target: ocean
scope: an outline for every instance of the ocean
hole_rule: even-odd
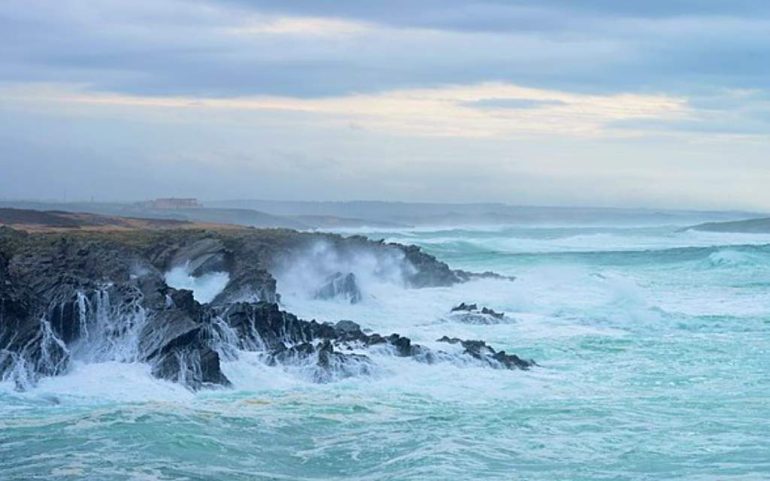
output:
[[[65,376],[44,379],[32,390],[17,393],[10,383],[0,384],[0,480],[437,480],[460,479],[509,480],[770,480],[770,236],[682,231],[676,226],[611,227],[595,226],[477,228],[356,231],[372,238],[418,245],[454,268],[516,276],[516,281],[485,279],[443,288],[406,289],[393,273],[371,270],[364,258],[357,267],[364,300],[360,304],[313,299],[302,289],[301,275],[290,271],[277,276],[284,308],[303,318],[324,321],[352,320],[382,335],[397,332],[429,347],[447,349],[435,340],[442,336],[476,339],[539,363],[529,371],[496,370],[458,362],[430,364],[374,353],[375,371],[325,384],[312,383],[300,367],[267,366],[252,352],[222,366],[234,388],[192,393],[181,386],[152,378],[146,365],[113,362],[76,364]],[[507,313],[505,322],[489,325],[461,324],[448,315],[451,308],[464,301]]]

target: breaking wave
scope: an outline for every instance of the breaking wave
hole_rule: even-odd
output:
[[[214,300],[225,288],[229,281],[229,274],[226,272],[216,272],[206,273],[197,277],[192,276],[187,265],[173,267],[165,275],[165,281],[171,287],[178,289],[186,289],[192,291],[195,300],[201,303],[208,303]]]

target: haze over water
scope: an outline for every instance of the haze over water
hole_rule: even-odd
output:
[[[455,268],[515,275],[516,281],[480,280],[445,288],[405,289],[391,276],[371,273],[365,263],[355,266],[365,300],[359,304],[309,299],[290,272],[277,276],[285,308],[302,317],[328,321],[350,318],[379,333],[398,332],[432,348],[441,335],[481,340],[539,363],[529,371],[492,370],[456,363],[425,364],[373,352],[378,369],[373,373],[326,384],[313,384],[300,367],[265,366],[253,352],[223,366],[235,388],[194,393],[152,377],[145,365],[114,363],[77,364],[66,376],[44,379],[30,392],[17,393],[10,384],[0,385],[0,471],[6,480],[157,480],[252,479],[439,480],[463,478],[549,480],[758,480],[770,478],[770,370],[770,235],[721,234],[679,230],[675,227],[569,227],[430,229],[368,232],[371,238],[418,244]],[[506,312],[508,323],[471,326],[449,320],[449,310],[463,300]]]

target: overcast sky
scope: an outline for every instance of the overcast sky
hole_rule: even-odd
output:
[[[497,201],[524,204],[770,209],[770,2],[766,0],[482,0],[266,0],[0,0],[0,198],[128,200],[159,196],[192,196],[204,199],[259,198],[305,200]]]

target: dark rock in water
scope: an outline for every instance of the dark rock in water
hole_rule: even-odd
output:
[[[370,374],[373,370],[373,364],[369,358],[363,355],[337,352],[332,341],[325,339],[315,344],[307,342],[279,350],[269,355],[268,362],[273,365],[279,365],[310,368],[310,377],[314,382],[323,383],[354,376]]]
[[[467,304],[463,302],[462,303],[456,306],[451,309],[451,312],[462,311],[477,311],[478,309],[477,305],[475,304]]]
[[[245,267],[236,271],[236,274],[231,274],[229,282],[225,288],[211,303],[219,306],[226,305],[235,302],[256,302],[260,301],[273,302],[278,302],[280,297],[276,290],[276,281],[266,270],[259,268],[255,268],[249,269]]]
[[[265,362],[306,373],[318,383],[371,372],[375,367],[367,352],[399,356],[430,363],[449,359],[452,355],[426,348],[399,334],[385,336],[363,329],[354,321],[340,321],[335,325],[302,320],[278,308],[276,282],[269,271],[279,259],[286,260],[320,237],[344,254],[369,249],[385,252],[389,258],[408,261],[407,281],[411,286],[448,285],[462,280],[460,275],[418,248],[374,243],[362,238],[307,234],[288,231],[239,231],[233,234],[207,231],[183,231],[31,235],[0,227],[0,380],[13,380],[20,389],[30,387],[41,377],[66,373],[72,360],[84,362],[142,362],[150,365],[153,376],[178,382],[193,390],[231,384],[220,368],[222,359],[234,359],[240,350],[257,351]],[[171,288],[165,283],[164,272],[182,264],[195,276],[226,270],[230,276],[227,286],[211,303],[203,305],[195,301],[190,291]],[[480,341],[463,341],[465,358],[481,360],[493,367],[521,367],[527,365],[514,356],[493,350]],[[354,274],[337,273],[321,288],[320,296],[343,296],[355,303],[362,299]],[[464,306],[457,314],[474,314],[477,306]],[[493,318],[500,313],[484,309],[478,314]]]
[[[66,373],[72,358],[88,362],[117,361],[150,363],[154,374],[164,378],[177,380],[194,389],[210,383],[228,384],[219,367],[219,359],[208,352],[202,332],[210,321],[205,310],[193,299],[190,292],[171,289],[165,283],[162,273],[130,246],[93,236],[27,236],[22,241],[5,231],[0,237],[0,252],[3,259],[0,271],[0,378],[14,381],[22,389],[33,385],[39,377]]]
[[[352,321],[348,320],[341,320],[336,323],[334,327],[338,335],[344,334],[357,333],[362,332],[360,326],[356,323]]]
[[[486,307],[478,308],[477,304],[467,304],[463,302],[450,310],[450,320],[468,324],[498,324],[506,321],[505,314]]]
[[[406,259],[415,270],[407,278],[409,284],[414,287],[443,286],[450,286],[464,281],[461,271],[455,271],[449,268],[447,264],[437,260],[435,257],[422,251],[420,247],[411,245],[406,246],[398,244],[388,244],[396,247],[402,251]]]
[[[221,316],[229,326],[236,331],[240,349],[263,352],[269,364],[277,364],[308,367],[312,372],[311,379],[317,382],[327,382],[334,379],[370,372],[372,366],[371,361],[364,355],[338,352],[337,348],[349,347],[349,343],[360,342],[366,338],[353,321],[342,321],[335,326],[302,320],[291,314],[280,310],[276,304],[264,303],[242,303],[231,306]]]
[[[421,362],[433,363],[451,358],[447,353],[433,351],[419,344],[415,344],[408,338],[395,333],[388,336],[364,333],[358,324],[351,321],[341,321],[334,325],[302,320],[291,314],[280,310],[277,305],[268,303],[243,303],[232,306],[221,316],[237,334],[241,349],[264,352],[269,363],[309,367],[312,371],[312,379],[319,382],[370,372],[373,364],[367,355],[354,353],[350,351],[373,348],[382,348],[399,357],[409,357]],[[526,362],[516,363],[517,357],[493,350],[480,341],[462,341],[467,343],[465,355],[484,362],[493,368],[524,369],[530,367]]]
[[[178,382],[185,385],[194,390],[210,386],[227,386],[231,384],[220,369],[220,358],[218,353],[212,349],[201,329],[197,328],[175,339],[164,346],[159,353],[153,367],[152,372],[156,377]]]
[[[362,295],[357,283],[355,275],[352,273],[344,274],[337,272],[326,279],[323,285],[315,294],[315,299],[326,299],[343,298],[348,300],[352,304],[356,304],[362,300]]]
[[[170,263],[169,267],[178,266],[186,266],[186,267],[191,276],[197,277],[208,273],[225,271],[229,270],[231,262],[232,254],[225,246],[221,240],[216,238],[205,238],[181,247],[175,253]]]
[[[235,332],[241,349],[268,352],[282,348],[288,345],[304,343],[319,339],[333,339],[336,333],[335,328],[328,324],[321,324],[314,321],[304,321],[289,313],[280,310],[277,304],[262,302],[258,303],[238,303],[230,306],[220,315]]]
[[[482,361],[492,367],[498,368],[515,369],[528,369],[537,364],[532,360],[524,360],[513,354],[506,354],[505,351],[496,351],[484,342],[477,340],[464,340],[457,338],[450,338],[445,336],[437,340],[437,342],[443,342],[451,344],[460,344],[464,349],[464,353],[474,358]]]
[[[490,316],[496,319],[503,319],[504,317],[504,313],[494,311],[494,310],[484,307],[483,307],[481,311],[482,314]]]

